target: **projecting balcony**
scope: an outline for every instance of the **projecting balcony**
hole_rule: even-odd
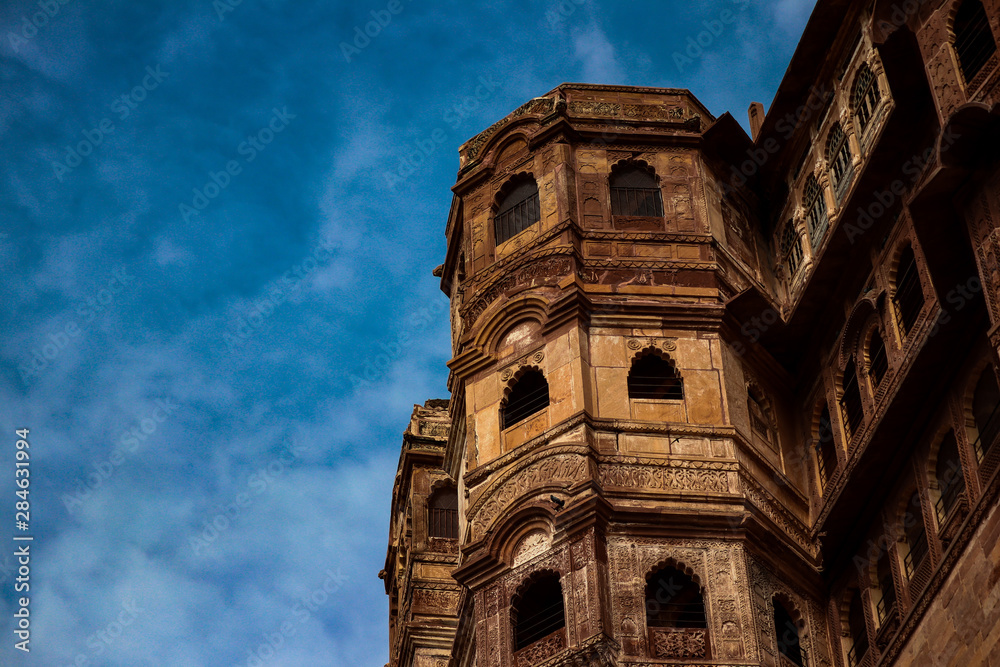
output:
[[[956,535],[960,526],[968,515],[969,505],[964,483],[955,483],[942,492],[935,505],[939,529],[939,535],[943,549],[947,548]]]
[[[899,628],[899,621],[900,617],[897,602],[894,598],[883,597],[879,602],[876,608],[878,625],[875,637],[875,643],[880,649],[884,649],[891,638]]]
[[[516,667],[535,667],[543,661],[554,656],[567,647],[565,628],[561,628],[513,653]]]

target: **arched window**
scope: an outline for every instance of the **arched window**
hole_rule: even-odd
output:
[[[770,413],[763,395],[755,386],[748,386],[747,391],[747,400],[750,423],[752,431],[772,446],[776,444],[771,422]]]
[[[880,98],[880,92],[875,75],[867,64],[863,64],[856,77],[851,99],[851,105],[858,122],[859,128],[863,134],[868,126]]]
[[[708,657],[707,632],[707,622],[702,594],[697,584],[688,576],[675,568],[667,566],[650,576],[646,589],[646,612],[650,646],[653,657],[671,658]]]
[[[955,49],[966,83],[970,83],[989,61],[997,49],[995,40],[988,22],[986,11],[980,0],[964,0],[958,10],[954,20]]]
[[[612,214],[616,216],[649,217],[660,217],[664,215],[661,190],[651,169],[635,163],[620,163],[613,167],[610,179]]]
[[[902,251],[896,272],[894,301],[897,321],[904,338],[910,333],[924,305],[924,298],[914,254],[912,247],[908,246]]]
[[[553,573],[547,573],[532,581],[512,603],[511,612],[515,651],[523,649],[564,629],[565,623],[564,603],[559,576]],[[561,644],[565,646],[565,637],[561,636]]]
[[[853,667],[861,665],[869,649],[869,643],[865,618],[860,592],[855,591],[850,602],[848,617],[848,627],[852,645],[848,652],[848,666]]]
[[[895,586],[891,567],[890,552],[886,551],[879,556],[876,567],[876,574],[880,598],[875,608],[880,628],[895,612],[896,598]]]
[[[849,443],[853,437],[863,425],[864,417],[861,396],[857,378],[856,368],[852,358],[845,369],[842,381],[842,392],[840,403],[846,434],[846,438]]]
[[[547,407],[549,403],[548,383],[540,371],[533,369],[529,369],[521,377],[517,379],[501,406],[501,429],[506,429]]]
[[[912,578],[929,553],[926,533],[923,520],[922,507],[919,492],[914,492],[910,498],[909,504],[903,518],[903,529],[908,550],[903,559],[907,577]]]
[[[630,399],[644,399],[677,400],[683,399],[683,381],[672,364],[653,352],[647,352],[634,361],[627,379],[628,393]]]
[[[828,406],[824,405],[820,417],[816,445],[818,465],[821,482],[824,488],[832,476],[838,465],[836,450],[833,435],[831,418]]]
[[[523,177],[517,180],[513,180],[506,185],[494,217],[495,243],[499,245],[536,223],[540,220],[540,206],[538,188],[534,179],[530,177]]]
[[[803,260],[803,251],[801,242],[801,238],[796,229],[793,221],[789,220],[785,225],[782,231],[780,239],[781,253],[781,257],[787,269],[789,278],[793,278]]]
[[[458,539],[458,508],[457,493],[455,487],[450,485],[437,490],[428,501],[428,533],[429,537],[452,539]]]
[[[877,389],[888,370],[888,364],[885,346],[881,335],[879,331],[875,330],[872,334],[868,350],[868,371],[871,382],[872,388]]]
[[[979,435],[976,441],[975,446],[978,458],[982,461],[995,444],[1000,427],[1000,392],[992,366],[988,366],[981,375],[974,390],[972,407],[974,421]]]
[[[813,248],[817,248],[824,237],[828,225],[826,202],[820,185],[815,175],[810,174],[806,181],[804,189],[803,201],[805,210],[808,230]]]
[[[940,494],[935,507],[939,523],[943,523],[957,504],[965,488],[964,476],[956,439],[953,432],[949,431],[939,447],[935,471],[935,477]]]
[[[831,170],[832,185],[840,192],[842,187],[850,180],[850,170],[852,166],[852,159],[849,143],[840,123],[836,123],[831,130],[826,149],[826,158]]]
[[[774,612],[774,625],[778,651],[795,665],[800,667],[804,665],[800,641],[799,629],[791,614],[781,602],[776,597],[772,599]]]

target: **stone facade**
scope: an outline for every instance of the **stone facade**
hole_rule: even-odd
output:
[[[389,550],[382,576],[390,599],[390,664],[394,667],[493,667],[701,665],[758,666],[1000,665],[999,445],[997,370],[1000,348],[1000,67],[994,46],[1000,31],[1000,0],[820,2],[769,111],[751,105],[751,139],[729,114],[716,118],[685,90],[566,84],[522,106],[461,146],[445,263],[435,271],[452,303],[451,399],[417,406],[404,440],[392,501]]]

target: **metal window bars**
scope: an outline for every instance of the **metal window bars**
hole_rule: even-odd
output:
[[[869,348],[869,376],[872,382],[873,388],[877,388],[888,371],[888,363],[885,345],[881,335],[876,331],[873,335]]]
[[[789,278],[794,277],[803,260],[803,251],[801,241],[793,222],[790,220],[783,229],[780,242],[782,259],[785,263],[788,270]]]
[[[863,424],[864,418],[862,402],[855,368],[853,362],[850,362],[844,374],[842,395],[840,403],[844,418],[844,423],[847,441],[850,441],[857,433]]]
[[[893,300],[895,305],[897,323],[904,337],[910,333],[924,305],[924,298],[918,274],[917,267],[911,253],[907,258],[907,264],[897,271],[896,290]]]
[[[518,617],[515,622],[516,651],[523,648],[549,635],[565,626],[564,604],[562,599],[558,599],[533,614],[522,618]]]
[[[538,386],[523,393],[517,391],[517,387],[513,390],[507,403],[502,407],[501,414],[502,419],[501,430],[506,429],[522,421],[528,417],[546,408],[549,403],[549,390],[547,382],[543,385]]]
[[[928,545],[925,531],[921,528],[917,534],[912,539],[912,543],[907,539],[909,546],[909,550],[904,559],[904,563],[906,574],[908,579],[913,577],[917,570],[929,553]]]
[[[498,245],[512,238],[540,220],[540,202],[537,191],[523,200],[502,211],[498,211],[494,219],[496,245]]]
[[[664,213],[661,190],[657,188],[611,187],[612,214],[616,216],[643,217],[663,217]]]
[[[880,98],[880,92],[877,81],[869,66],[865,63],[858,73],[852,98],[852,104],[862,133],[867,128]]]
[[[982,3],[977,0],[965,0],[955,18],[955,40],[954,45],[965,81],[970,84],[983,69],[998,49]]]
[[[428,518],[428,535],[432,537],[450,539],[458,539],[458,509],[440,508],[433,507],[429,509]]]

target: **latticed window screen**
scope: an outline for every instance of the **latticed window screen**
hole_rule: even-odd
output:
[[[840,123],[836,123],[831,131],[827,146],[826,158],[831,168],[831,176],[835,188],[841,188],[849,178],[852,165],[852,159],[849,143]]]
[[[633,364],[627,379],[628,394],[630,399],[646,399],[679,400],[684,398],[683,387],[683,382],[673,365],[666,360],[653,353],[648,353],[638,358]]]
[[[904,520],[904,529],[906,541],[909,548],[904,560],[907,577],[912,577],[929,553],[926,533],[923,520],[920,497],[918,492],[913,492]]]
[[[780,240],[782,261],[784,262],[790,278],[794,276],[802,262],[803,256],[803,251],[800,237],[796,229],[793,221],[789,220],[782,230]]]
[[[662,217],[664,213],[661,191],[653,174],[648,170],[639,165],[627,165],[614,169],[610,179],[611,193],[612,214],[616,216],[655,217]]]
[[[997,50],[995,39],[989,25],[986,12],[981,0],[964,0],[955,16],[954,27],[955,38],[954,45],[963,75],[967,83],[972,81],[983,69]]]
[[[555,573],[541,577],[530,584],[516,601],[511,610],[515,650],[519,650],[565,627],[565,612],[561,584]]]
[[[827,228],[827,211],[825,198],[822,193],[822,189],[814,175],[810,175],[806,181],[804,189],[804,206],[807,212],[806,217],[811,241],[814,248],[818,247],[824,236]]]
[[[838,464],[835,444],[833,438],[832,423],[829,408],[825,405],[820,416],[816,445],[819,471],[823,486],[830,480]]]
[[[859,128],[863,132],[868,126],[880,99],[880,92],[876,77],[868,65],[864,64],[860,68],[856,78],[852,96],[852,107],[858,120]]]
[[[935,475],[940,495],[936,503],[936,511],[939,521],[943,522],[958,502],[965,488],[964,476],[956,440],[953,432],[949,431],[942,442],[939,448],[935,471]]]
[[[515,383],[501,408],[501,428],[506,429],[547,407],[549,403],[549,389],[548,384],[541,372],[531,369],[524,373]]]
[[[432,537],[458,539],[458,512],[457,493],[454,487],[447,487],[436,492],[428,502],[428,535]]]
[[[901,254],[896,273],[894,301],[896,308],[897,321],[903,336],[909,335],[924,305],[924,298],[912,247],[908,246]]]
[[[540,220],[540,203],[537,185],[533,179],[525,179],[513,186],[504,197],[499,206],[494,217],[495,243],[499,245],[536,223]]]
[[[869,344],[868,359],[868,370],[871,383],[873,388],[878,388],[888,369],[888,363],[885,345],[880,332],[876,330],[873,332],[871,340]]]
[[[854,360],[851,360],[845,369],[842,382],[842,392],[840,404],[844,420],[845,431],[847,432],[847,438],[849,442],[859,430],[863,424],[864,417],[861,397]]]
[[[778,599],[774,597],[773,601],[774,615],[774,625],[779,653],[787,658],[795,665],[804,667],[803,656],[801,649],[799,630],[794,621],[791,614]]]

